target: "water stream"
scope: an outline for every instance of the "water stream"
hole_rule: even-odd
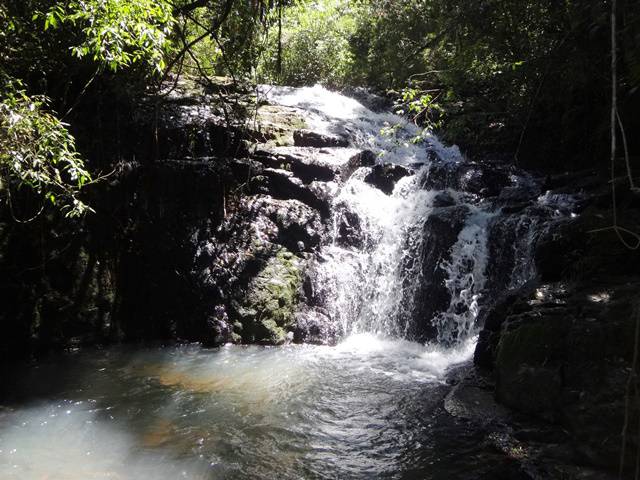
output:
[[[392,114],[372,112],[356,101],[318,87],[302,89],[272,88],[267,94],[271,101],[301,109],[313,131],[348,134],[354,153],[364,148],[373,150],[381,161],[412,167],[414,173],[399,180],[390,196],[364,181],[368,168],[358,170],[335,192],[333,228],[319,252],[314,284],[329,319],[336,324],[341,340],[336,346],[289,345],[282,347],[230,346],[210,350],[196,346],[138,349],[115,348],[77,352],[17,373],[5,407],[0,407],[0,480],[58,479],[150,479],[445,478],[473,478],[502,460],[481,445],[479,434],[443,411],[442,401],[449,389],[446,380],[451,368],[468,361],[473,353],[479,302],[486,284],[488,224],[497,213],[469,200],[464,193],[449,189],[446,193],[465,213],[463,224],[446,250],[451,254],[438,265],[450,299],[432,320],[438,333],[428,345],[411,341],[415,310],[425,301],[418,293],[429,273],[420,262],[427,248],[423,233],[441,191],[423,189],[432,158],[442,162],[464,162],[456,147],[445,147],[434,137]],[[344,241],[338,228],[346,210],[358,218],[360,241],[353,245]],[[381,129],[400,124],[393,135],[380,135]],[[334,161],[343,162],[350,157],[336,150]],[[521,272],[525,258],[512,269]]]

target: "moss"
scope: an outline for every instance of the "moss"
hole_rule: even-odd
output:
[[[242,327],[234,330],[240,331],[244,341],[274,344],[280,344],[286,342],[287,332],[293,325],[295,311],[299,301],[302,281],[301,260],[283,247],[275,255],[268,259],[263,268],[251,282],[246,296],[237,310],[242,322]]]
[[[301,115],[291,108],[273,105],[267,105],[260,107],[258,113],[257,121],[260,130],[269,141],[269,142],[277,146],[283,146],[294,145],[293,135],[294,131],[306,128],[306,123],[304,119]]]
[[[550,420],[560,401],[563,384],[562,371],[566,348],[566,339],[571,319],[560,315],[556,316],[552,314],[542,318],[524,318],[504,329],[498,346],[496,362],[497,383],[496,390],[498,399],[510,407],[546,418]]]

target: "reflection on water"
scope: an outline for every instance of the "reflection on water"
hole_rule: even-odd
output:
[[[11,387],[10,398],[0,410],[0,478],[9,480],[50,479],[129,479],[308,478],[436,478],[430,475],[461,467],[455,456],[476,443],[439,410],[448,388],[443,379],[448,367],[469,359],[474,341],[446,351],[405,341],[387,340],[360,334],[347,339],[336,347],[313,346],[261,347],[228,346],[214,350],[189,347],[137,350],[116,349],[78,353],[16,373],[17,383]],[[22,391],[36,392],[28,399],[20,395]]]

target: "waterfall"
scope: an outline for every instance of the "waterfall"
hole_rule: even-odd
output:
[[[418,340],[434,340],[448,345],[460,343],[476,334],[476,323],[486,289],[490,250],[488,245],[490,228],[501,210],[491,202],[485,202],[480,194],[470,192],[465,186],[472,182],[475,170],[463,170],[468,163],[456,146],[446,147],[432,132],[424,131],[402,117],[386,112],[374,112],[352,98],[316,86],[303,88],[263,87],[262,92],[271,102],[296,109],[306,118],[308,128],[316,132],[348,138],[351,154],[368,149],[375,154],[375,164],[359,166],[336,190],[332,204],[330,231],[316,258],[312,281],[315,295],[323,301],[322,308],[341,336],[363,333]],[[396,167],[401,174],[390,191],[385,192],[366,179],[376,175],[375,168],[384,165]],[[512,274],[520,284],[534,273],[528,269],[528,256],[514,250]],[[329,148],[338,163],[348,161],[341,148]],[[508,184],[515,189],[522,181],[513,175]],[[457,182],[453,179],[459,171],[464,171]]]

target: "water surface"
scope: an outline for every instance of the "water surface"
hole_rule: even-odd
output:
[[[449,351],[405,341],[383,339],[369,335],[355,335],[335,347],[296,345],[282,347],[230,346],[209,350],[194,346],[141,349],[116,348],[72,353],[19,372],[0,409],[0,478],[8,480],[51,479],[186,479],[405,478],[444,478],[452,473],[462,479],[474,463],[473,451],[480,455],[477,436],[442,410],[442,399],[450,389],[445,380],[449,369],[468,360],[473,351],[473,340]]]

